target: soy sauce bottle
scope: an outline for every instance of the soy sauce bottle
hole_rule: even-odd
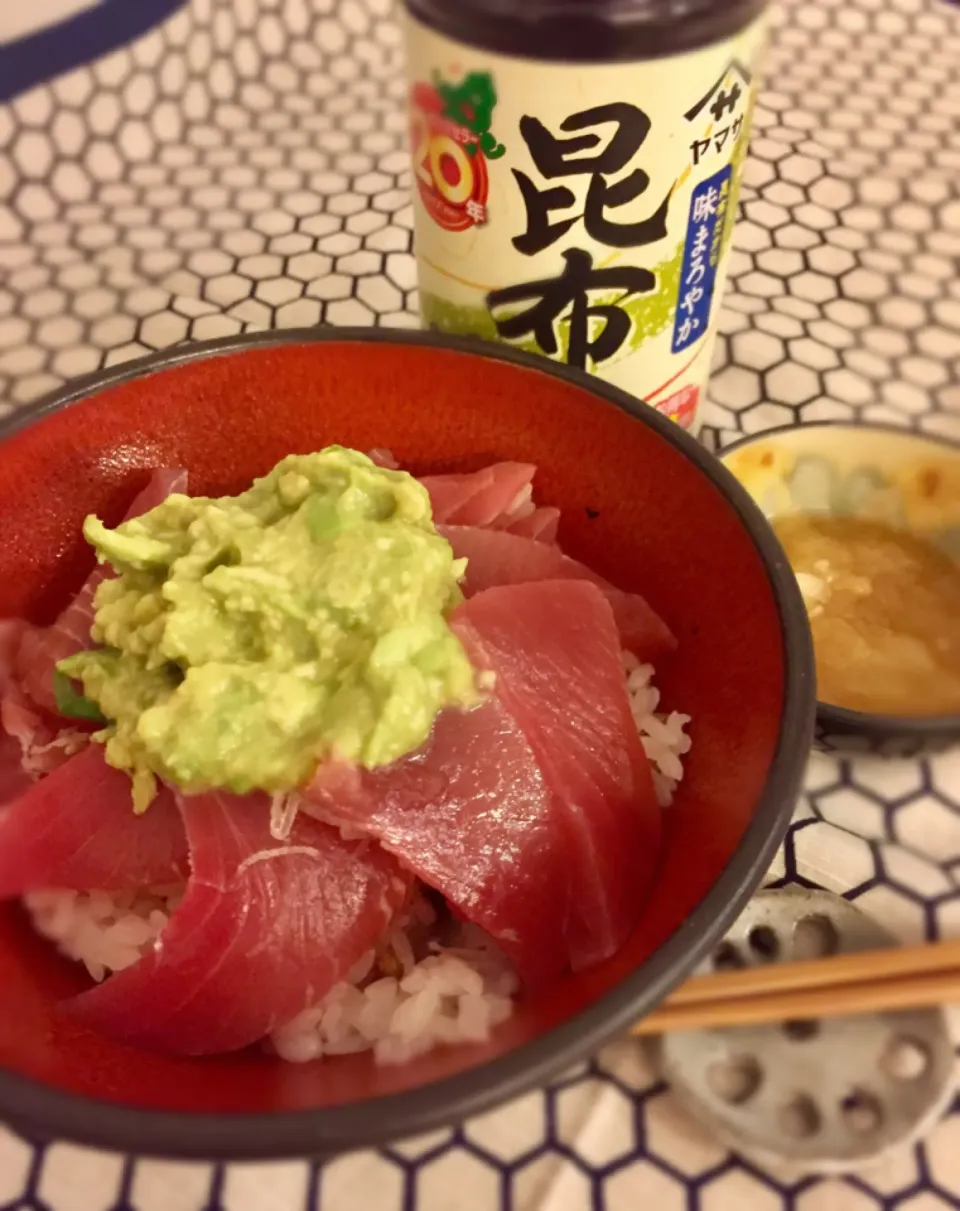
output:
[[[422,321],[433,329],[499,340],[599,375],[695,430],[710,364],[765,31],[763,0],[404,0],[416,242]]]

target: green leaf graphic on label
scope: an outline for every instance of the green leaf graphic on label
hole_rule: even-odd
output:
[[[684,246],[679,242],[671,256],[651,267],[657,278],[656,291],[621,302],[619,293],[591,296],[591,303],[617,305],[626,313],[631,322],[631,332],[616,356],[602,365],[608,365],[636,351],[649,339],[660,334],[672,323],[676,310],[676,303]],[[543,350],[530,338],[507,342],[500,337],[491,313],[484,306],[459,306],[436,294],[425,292],[420,295],[421,314],[428,327],[450,334],[469,335],[510,344],[528,352],[542,355]],[[561,317],[555,325],[558,347],[558,352],[554,360],[566,362],[569,346],[569,321]],[[498,312],[501,319],[507,316]]]
[[[433,75],[433,85],[443,105],[443,116],[467,129],[477,136],[479,143],[467,143],[466,148],[469,155],[476,155],[477,145],[488,159],[497,159],[505,153],[506,147],[499,143],[491,131],[493,112],[497,103],[497,96],[491,74],[484,72],[471,72],[458,84],[445,81],[436,71]]]
[[[506,151],[505,145],[497,142],[495,136],[489,131],[485,131],[480,138],[480,147],[489,160],[497,159],[504,155]]]

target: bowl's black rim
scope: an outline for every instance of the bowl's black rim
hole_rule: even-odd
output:
[[[507,347],[426,332],[341,328],[272,331],[177,347],[89,376],[41,400],[0,424],[0,441],[56,411],[110,387],[188,362],[270,346],[335,343],[397,344],[439,349],[508,363],[536,373],[562,378],[643,422],[697,466],[735,511],[763,562],[783,624],[784,696],[778,737],[766,785],[736,853],[693,913],[656,953],[602,999],[544,1035],[496,1059],[437,1082],[386,1097],[329,1108],[260,1114],[190,1113],[144,1109],[65,1092],[29,1078],[0,1069],[0,1116],[25,1133],[137,1154],[189,1159],[246,1160],[329,1155],[451,1125],[543,1084],[628,1029],[689,973],[724,933],[766,873],[788,825],[800,789],[813,734],[815,705],[812,643],[803,602],[786,558],[756,503],[721,462],[665,416],[630,395],[591,376]]]
[[[862,712],[817,700],[817,718],[824,728],[841,733],[856,733],[878,740],[897,739],[908,740],[950,736],[960,733],[960,714],[917,716],[902,716]],[[940,446],[960,453],[960,441],[888,423],[827,420],[803,424],[804,430],[827,429],[865,430],[910,437],[933,447]],[[798,429],[797,425],[783,425],[740,438],[719,450],[717,456],[724,464],[731,454],[763,440],[773,439]]]

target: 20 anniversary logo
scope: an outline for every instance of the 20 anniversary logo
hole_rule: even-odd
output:
[[[485,222],[488,193],[487,161],[499,158],[506,150],[490,130],[497,98],[490,73],[470,73],[458,84],[448,83],[436,72],[432,82],[416,84],[411,91],[411,135],[414,170],[420,197],[433,220],[448,231],[461,231]]]

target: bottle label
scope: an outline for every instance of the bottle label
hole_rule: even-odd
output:
[[[765,31],[762,17],[730,39],[678,55],[638,62],[582,65],[526,60],[470,48],[429,30],[408,15],[404,23],[408,58],[410,135],[413,159],[415,236],[422,317],[435,330],[499,340],[599,375],[651,404],[688,429],[694,429],[709,368],[752,110],[757,62]]]

